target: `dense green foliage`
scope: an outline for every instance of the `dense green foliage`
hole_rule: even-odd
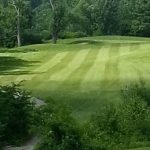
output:
[[[137,81],[143,77],[146,81],[149,69],[149,38],[122,37],[114,36],[107,37],[96,37],[77,39],[60,40],[58,45],[54,45],[49,43],[40,45],[35,45],[12,49],[1,49],[0,69],[1,77],[0,83],[7,84],[12,81],[17,82],[26,79],[25,88],[30,88],[33,92],[35,89],[34,95],[44,100],[50,96],[57,101],[51,103],[49,98],[45,101],[46,105],[39,107],[34,115],[35,120],[33,128],[35,129],[35,133],[39,132],[39,138],[40,140],[36,148],[40,150],[50,149],[67,150],[73,149],[76,150],[115,150],[139,147],[145,147],[150,145],[150,110],[149,91],[147,90],[149,86],[149,82],[126,86],[122,91],[121,98],[118,102],[120,93],[119,91],[121,82],[132,82]],[[5,140],[9,143],[18,143],[21,135],[23,138],[25,134],[17,135],[14,139],[12,135],[16,136],[17,128],[10,137]],[[15,112],[21,112],[20,103],[14,109],[8,105],[13,114],[16,114],[17,125],[22,124],[17,120],[19,115]],[[0,126],[0,132],[4,142],[4,136],[5,124],[1,123]],[[61,103],[62,102],[72,107],[73,111],[72,113],[68,112]],[[2,119],[6,111],[6,103],[2,104]],[[93,115],[90,120],[87,116],[96,111],[99,111]],[[1,99],[10,94],[2,94]],[[79,119],[80,123],[74,119],[75,117]],[[136,70],[131,70],[135,65]],[[2,102],[10,102],[4,99]],[[14,119],[11,124],[15,124]],[[101,69],[105,66],[105,69]]]
[[[143,84],[137,84],[128,86],[122,90],[122,97],[123,101],[119,104],[119,108],[111,104],[106,105],[100,109],[98,113],[94,114],[88,122],[83,125],[81,125],[74,120],[70,113],[63,108],[63,106],[59,106],[55,103],[49,103],[47,106],[43,107],[37,111],[36,128],[39,131],[41,140],[38,145],[36,149],[41,150],[41,149],[46,150],[50,149],[59,150],[71,150],[69,149],[76,150],[117,150],[146,146],[150,145],[149,141],[150,137],[149,133],[150,131],[150,107],[145,96],[148,94]]]
[[[21,40],[22,44],[27,44],[40,43],[44,40],[50,39],[52,37],[54,43],[56,43],[58,37],[62,38],[73,37],[78,37],[96,35],[113,35],[111,34],[120,35],[125,35],[150,36],[150,1],[148,0],[99,0],[75,0],[71,1],[69,0],[57,1],[51,0],[52,4],[51,6],[50,0],[32,0],[30,1],[26,0],[20,1],[19,6],[18,4],[19,0],[15,0],[17,6],[19,7],[20,11],[19,20],[20,18],[20,32]],[[7,0],[5,1],[1,0],[0,3],[0,46],[11,47],[15,45],[17,40],[17,16],[15,10],[9,2],[13,0]]]
[[[148,141],[149,141],[150,137],[149,133],[150,131],[150,108],[146,100],[143,96],[145,93],[145,89],[144,91],[140,91],[140,93],[136,94],[134,94],[138,92],[139,88],[144,88],[143,86],[139,85],[136,84],[129,87],[129,90],[123,89],[124,93],[126,93],[125,95],[128,95],[128,98],[123,94],[123,102],[118,106],[120,107],[116,107],[112,105],[108,105],[101,110],[97,115],[93,116],[89,124],[89,130],[87,130],[89,136],[92,144],[95,143],[97,147],[110,150],[112,149],[116,150],[117,149],[124,149],[129,148],[146,146],[150,144]]]
[[[29,136],[31,129],[39,136],[39,142],[35,149],[41,150],[119,150],[146,146],[150,146],[150,95],[147,89],[149,83],[146,85],[142,82],[138,84],[126,86],[121,92],[121,96],[119,95],[120,88],[124,82],[138,81],[143,78],[149,81],[149,39],[118,37],[113,36],[109,37],[102,36],[100,37],[91,37],[82,39],[71,40],[60,40],[58,45],[48,44],[27,46],[19,49],[0,49],[0,83],[5,84],[11,81],[18,82],[25,79],[25,88],[31,89],[36,97],[42,97],[49,100],[44,105],[34,109],[28,92],[21,90],[19,86],[15,84],[8,86],[0,86],[0,149],[7,144],[19,145]],[[87,36],[108,35],[126,35],[150,37],[150,0],[0,0],[0,47],[12,47],[24,45],[41,43],[51,39],[54,44],[56,44],[58,38],[75,38]],[[71,112],[61,104],[57,104],[62,101],[73,108],[73,112]],[[47,97],[52,96],[56,102],[52,102]],[[90,119],[88,118],[94,111],[99,111],[92,115]],[[86,122],[78,122],[75,118],[81,120]],[[110,101],[114,101],[119,103],[111,104]]]
[[[125,87],[122,91],[122,101],[119,105],[119,107],[112,104],[109,104],[101,107],[98,113],[92,115],[90,120],[83,124],[78,123],[73,117],[69,109],[51,100],[47,101],[46,105],[36,108],[33,116],[33,106],[29,100],[30,98],[27,92],[20,90],[17,85],[14,84],[10,86],[4,86],[0,88],[0,142],[1,146],[4,144],[17,144],[21,142],[28,134],[31,123],[31,116],[34,117],[34,122],[32,122],[32,127],[39,136],[40,140],[35,149],[38,150],[48,150],[50,149],[55,150],[118,150],[136,147],[149,146],[150,134],[149,136],[150,128],[150,107],[148,99],[149,99],[149,92],[147,91],[143,82],[139,84],[133,84]]]
[[[18,144],[24,140],[29,133],[30,126],[32,121],[32,114],[33,106],[29,99],[30,99],[29,93],[26,92],[19,89],[18,85],[13,84],[10,86],[4,86],[0,87],[0,143],[1,147],[3,144]]]
[[[37,146],[36,150],[50,150],[48,149],[55,150],[79,150],[83,148],[82,134],[81,130],[76,122],[67,110],[55,103],[47,103],[47,106],[43,107],[43,106],[39,109],[37,110],[35,120],[36,120],[35,125],[36,132],[37,131],[39,131],[41,140]]]

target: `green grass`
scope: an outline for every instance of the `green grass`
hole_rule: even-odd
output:
[[[32,91],[33,95],[40,98],[46,99],[50,97],[60,102],[62,102],[70,106],[73,110],[75,116],[81,120],[85,120],[92,113],[99,110],[102,105],[108,102],[118,103],[120,100],[120,89],[126,84],[132,82],[137,82],[142,79],[146,81],[146,87],[150,86],[150,48],[150,39],[148,38],[131,37],[109,36],[104,36],[100,37],[93,37],[76,39],[60,40],[58,44],[56,45],[49,43],[37,45],[25,46],[20,48],[0,50],[0,84],[8,84],[12,82],[18,82],[24,80],[24,88]]]
[[[130,149],[131,150],[150,150],[150,147],[146,147],[142,148]]]

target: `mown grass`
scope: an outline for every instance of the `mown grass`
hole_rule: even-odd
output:
[[[130,82],[137,82],[142,79],[146,82],[146,86],[149,87],[150,79],[149,75],[150,73],[150,39],[148,38],[131,37],[109,36],[104,36],[100,37],[94,37],[74,39],[60,40],[57,45],[49,43],[26,46],[19,48],[0,50],[0,84],[8,84],[11,82],[18,82],[24,79],[24,88],[31,90],[34,96],[44,99],[49,99],[49,97],[59,102],[62,102],[70,106],[73,110],[75,116],[82,121],[89,117],[90,114],[98,110],[104,104],[108,102],[112,102],[116,104],[120,101],[120,89],[126,84]]]

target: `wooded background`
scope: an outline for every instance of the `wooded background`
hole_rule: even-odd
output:
[[[58,38],[71,38],[87,36],[106,35],[122,35],[143,36],[150,37],[150,0],[60,0],[0,0],[0,47],[13,47],[18,44],[18,46],[22,45],[40,43],[43,41],[48,40],[52,38],[54,43],[56,43]]]

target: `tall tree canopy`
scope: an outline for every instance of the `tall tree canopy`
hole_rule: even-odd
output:
[[[17,46],[28,44],[40,43],[44,40],[52,39],[53,43],[56,43],[58,38],[80,37],[84,36],[105,35],[124,35],[145,36],[150,37],[150,0],[60,0],[8,0],[0,0],[0,46],[9,47]]]
[[[51,23],[52,35],[53,43],[56,44],[58,36],[58,35],[62,29],[64,29],[66,22],[66,16],[67,18],[66,13],[67,13],[66,6],[66,1],[64,0],[49,0],[51,6],[52,12],[51,18],[52,16]]]

